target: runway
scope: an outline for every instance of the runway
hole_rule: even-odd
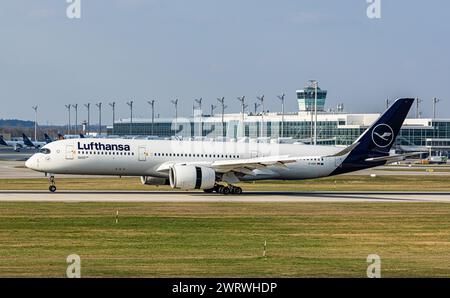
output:
[[[122,191],[63,191],[55,193],[50,193],[47,191],[0,191],[0,203],[5,202],[98,202],[125,203],[127,202],[156,203],[178,203],[182,202],[187,203],[284,203],[307,202],[389,202],[397,203],[400,202],[433,202],[450,203],[450,192],[425,193],[413,192],[408,193],[400,192],[248,192],[241,195],[229,195],[207,194],[200,192],[146,192],[134,191],[130,192]]]

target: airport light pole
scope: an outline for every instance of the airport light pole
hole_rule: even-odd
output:
[[[221,98],[217,98],[217,99],[221,106],[221,116],[222,132],[222,137],[225,137],[225,133],[224,118],[224,112],[226,107],[224,100],[226,98],[222,97]]]
[[[202,113],[202,104],[203,98],[198,98],[200,99],[195,99],[196,104],[197,103],[200,110]]]
[[[312,104],[309,105],[310,117],[310,144],[313,144],[314,140],[314,126],[313,124],[314,120],[313,115],[314,117]],[[310,101],[313,97],[313,92],[306,92],[305,90],[305,103],[307,106],[307,102],[312,102]],[[306,87],[310,88],[311,87],[313,80],[310,80],[310,82],[309,80],[310,85]],[[309,99],[308,97],[308,93],[309,93],[310,97]]]
[[[249,105],[245,104],[245,96],[237,97],[237,98],[241,103],[241,137],[245,137],[245,131],[244,120],[244,116],[245,110],[248,106]]]
[[[433,119],[437,118],[436,117],[436,107],[437,103],[441,101],[441,100],[436,98],[435,96],[433,99]]]
[[[90,103],[85,104],[84,105],[87,109],[87,127],[86,132],[89,133],[90,131]]]
[[[72,105],[75,111],[75,132],[78,133],[78,121],[77,123],[78,119],[77,117],[78,111],[78,104],[74,104]]]
[[[254,105],[254,114],[256,115],[257,114],[257,110],[260,105],[259,103],[255,102]]]
[[[71,128],[71,104],[65,105],[66,109],[67,107],[68,113],[68,119],[67,134],[70,134]]]
[[[386,109],[388,109],[390,104],[390,100],[388,99],[386,99]]]
[[[260,95],[262,96],[257,96],[258,101],[260,101],[262,107],[261,120],[261,128],[260,137],[264,137],[265,136],[264,129],[264,115],[265,111],[264,102],[264,95]]]
[[[97,107],[99,111],[99,135],[101,135],[102,131],[102,103],[100,102],[96,104]]]
[[[178,98],[176,99],[171,101],[175,108],[175,134],[178,128],[177,124],[178,112],[178,103],[179,99]]]
[[[316,147],[317,143],[317,94],[318,84],[316,80],[312,80],[312,82],[314,86],[315,99],[314,102],[314,112],[315,116],[314,123],[314,144]]]
[[[284,113],[285,115],[284,107],[284,103],[285,95],[283,92],[281,95],[277,95],[277,98],[280,99],[282,107],[282,115],[281,132],[281,137],[285,136],[284,135]]]
[[[151,107],[152,111],[151,118],[152,122],[151,131],[152,137],[154,134],[154,108],[155,100],[150,100],[152,101],[148,101],[148,103]]]
[[[317,95],[318,84],[316,80],[315,82],[315,118],[314,133],[314,137],[315,137],[314,141],[314,145],[317,145],[317,115],[318,113],[317,109],[317,105],[318,93]]]
[[[116,102],[113,102],[109,103],[109,105],[112,109],[112,123],[113,129],[114,131],[115,115],[115,110]]]
[[[422,101],[421,99],[417,98],[416,99],[416,118],[420,118],[420,114],[419,105]]]
[[[35,114],[34,129],[34,140],[36,143],[37,139],[37,116],[38,106],[36,105],[31,108],[34,110]]]
[[[202,109],[202,103],[203,99],[202,97],[198,99],[195,99],[195,101],[198,105],[198,107],[200,110],[200,125],[199,123],[200,136],[203,137],[203,131],[202,114],[203,114]]]
[[[132,100],[128,102],[127,103],[127,104],[130,108],[130,119],[129,130],[129,134],[132,135],[132,131],[133,119],[133,106],[134,102]]]
[[[211,105],[211,112],[210,116],[213,117],[214,115],[214,110],[218,107],[212,104]]]

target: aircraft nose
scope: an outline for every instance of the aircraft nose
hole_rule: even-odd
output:
[[[31,156],[25,163],[25,166],[30,169],[35,170],[36,168],[36,164],[37,164],[36,160],[36,156],[35,155]]]

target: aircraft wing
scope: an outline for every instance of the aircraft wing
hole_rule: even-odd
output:
[[[299,158],[284,156],[271,156],[267,157],[260,157],[247,159],[229,160],[222,160],[211,162],[167,162],[162,164],[158,167],[157,171],[162,172],[168,171],[170,167],[176,164],[191,165],[203,166],[208,167],[214,169],[218,173],[223,173],[232,172],[239,173],[247,175],[255,175],[254,170],[258,169],[262,170],[269,166],[286,167],[286,163],[292,163],[296,162]]]
[[[287,163],[295,163],[298,159],[294,157],[282,156],[271,156],[269,157],[260,157],[247,159],[231,160],[221,160],[212,162],[209,166],[219,173],[234,172],[251,175],[253,174],[253,170],[259,169],[263,169],[269,166],[273,166],[285,168]]]
[[[411,153],[402,154],[394,155],[390,155],[381,157],[369,158],[365,159],[365,161],[371,162],[375,162],[386,161],[387,163],[391,163],[400,161],[404,160],[408,157],[422,154],[427,152],[415,152]]]

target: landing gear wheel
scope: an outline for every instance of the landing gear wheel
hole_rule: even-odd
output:
[[[242,188],[240,187],[234,187],[234,189],[233,193],[236,194],[242,194]]]
[[[54,193],[56,190],[55,182],[55,178],[52,174],[49,179],[50,184],[49,189],[50,192]]]
[[[226,186],[225,186],[222,188],[222,192],[221,193],[225,195],[231,194],[230,193],[230,188]]]

